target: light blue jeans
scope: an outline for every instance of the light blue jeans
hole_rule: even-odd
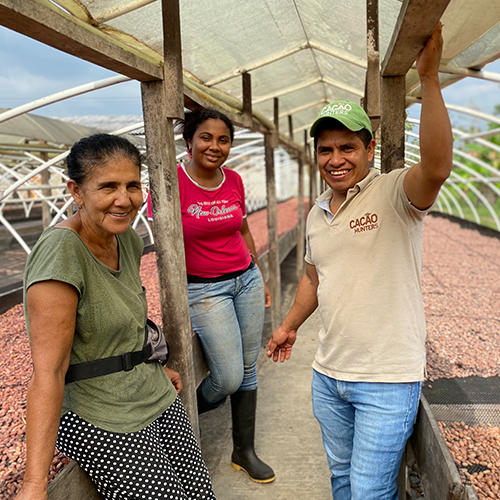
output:
[[[206,401],[213,404],[223,404],[226,397],[239,390],[245,391],[257,389],[256,364],[260,349],[265,310],[265,300],[262,276],[258,267],[254,266],[238,277],[233,279],[212,283],[189,283],[188,289],[190,313],[193,330],[199,336],[210,373],[208,377],[203,381],[201,390]]]
[[[339,381],[314,371],[313,375],[312,390],[313,411],[321,427],[323,442],[327,455],[331,476],[332,491],[334,500],[398,500],[397,477],[406,443],[412,432],[418,408],[422,383],[372,383]]]

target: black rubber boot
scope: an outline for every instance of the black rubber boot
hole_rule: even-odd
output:
[[[201,388],[201,384],[200,384],[197,389],[197,401],[198,413],[199,415],[217,408],[223,405],[225,400],[220,401],[218,404],[213,404],[206,401],[203,395]]]
[[[238,391],[231,396],[232,419],[233,425],[233,441],[232,466],[237,470],[244,470],[253,481],[260,483],[268,483],[274,481],[275,475],[273,470],[256,456],[254,448],[256,406],[257,396],[257,390],[250,391]]]

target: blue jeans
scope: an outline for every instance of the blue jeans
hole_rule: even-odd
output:
[[[312,390],[313,411],[321,427],[323,442],[327,454],[331,477],[332,491],[334,500],[398,500],[397,477],[406,443],[412,432],[418,408],[422,383],[372,383],[339,381],[314,371],[313,375]]]
[[[225,398],[238,390],[247,391],[257,389],[256,364],[261,345],[265,308],[264,286],[261,273],[256,265],[238,277],[233,279],[212,283],[189,283],[188,289],[190,313],[193,330],[199,336],[210,373],[202,384],[201,390],[206,401],[213,404],[223,404]]]

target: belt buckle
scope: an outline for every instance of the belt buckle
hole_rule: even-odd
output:
[[[133,369],[134,365],[132,361],[132,354],[129,352],[122,355],[121,356],[122,370],[125,371],[130,371]]]

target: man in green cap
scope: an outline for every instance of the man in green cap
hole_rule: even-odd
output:
[[[422,263],[422,221],[437,198],[440,188],[451,172],[453,141],[450,122],[441,94],[438,71],[442,47],[441,27],[440,23],[417,58],[417,69],[421,80],[422,100],[420,131],[421,163],[383,175],[369,165],[374,156],[375,146],[369,118],[360,106],[350,101],[333,102],[324,108],[311,128],[319,171],[329,188],[317,200],[308,217],[307,228],[306,272],[299,285],[294,304],[280,327],[273,333],[268,346],[268,355],[276,361],[289,359],[299,326],[319,307],[322,327],[319,333],[319,346],[313,365],[312,397],[314,413],[319,422],[331,473],[333,500],[398,500],[397,476],[406,442],[412,432],[425,373],[425,346],[426,330],[420,278]]]

